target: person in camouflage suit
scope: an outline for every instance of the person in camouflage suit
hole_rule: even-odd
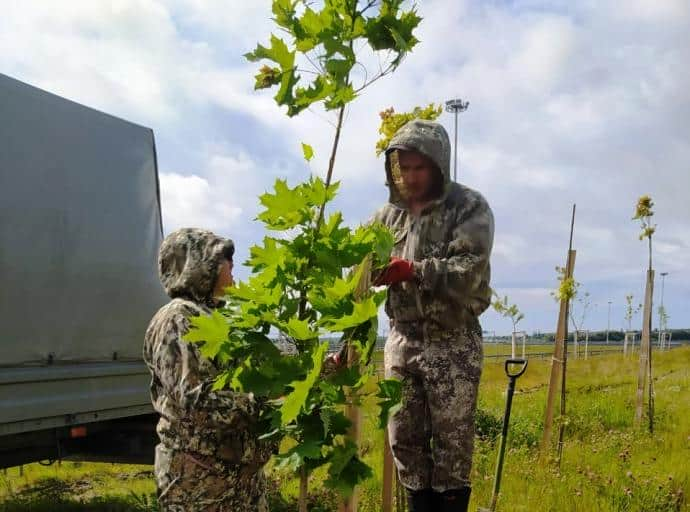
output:
[[[159,256],[159,272],[162,284],[172,300],[155,314],[146,332],[143,355],[152,375],[150,392],[154,408],[160,415],[157,431],[160,441],[156,448],[154,468],[161,510],[173,512],[192,512],[267,511],[263,466],[271,456],[273,446],[259,441],[254,431],[258,420],[258,406],[251,395],[226,390],[212,391],[213,380],[219,371],[214,362],[202,356],[196,343],[188,343],[181,338],[189,330],[189,317],[211,313],[210,308],[217,306],[225,288],[232,284],[232,270],[233,242],[201,229],[181,229],[169,235],[161,245]]]
[[[390,264],[377,279],[377,284],[389,286],[386,311],[391,320],[391,331],[385,346],[384,358],[386,375],[403,381],[403,408],[393,416],[388,427],[390,444],[401,482],[407,490],[410,511],[466,511],[471,491],[470,481],[474,436],[474,417],[483,356],[481,327],[477,317],[490,306],[490,255],[493,243],[494,223],[492,211],[481,193],[450,180],[450,145],[447,133],[439,123],[414,119],[401,128],[392,139],[386,154],[387,182],[390,194],[389,202],[373,218],[392,229],[396,242]]]

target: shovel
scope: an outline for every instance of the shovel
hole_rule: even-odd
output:
[[[503,423],[500,446],[497,460],[492,497],[490,508],[479,508],[478,512],[495,512],[499,492],[507,438],[512,401],[515,388],[515,382],[526,370],[528,361],[524,359],[509,359],[505,361],[505,372],[509,379],[507,391],[506,406]],[[516,367],[518,371],[511,371],[511,367]]]

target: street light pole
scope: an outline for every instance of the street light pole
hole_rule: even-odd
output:
[[[612,301],[608,300],[608,313],[607,324],[606,341],[607,346],[609,342],[610,320],[611,308]]]
[[[454,146],[454,171],[453,180],[457,183],[457,169],[458,147],[458,114],[467,110],[469,103],[468,101],[463,102],[460,98],[450,100],[446,101],[446,111],[449,112],[454,113],[454,124],[455,128],[454,139],[455,139]]]

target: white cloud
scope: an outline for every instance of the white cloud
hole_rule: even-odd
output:
[[[166,231],[170,232],[182,227],[201,227],[216,230],[238,220],[242,212],[241,208],[231,206],[223,202],[223,197],[209,183],[206,179],[196,175],[185,175],[174,173],[162,173],[160,177],[161,197],[163,208],[163,219]]]
[[[191,174],[179,172],[165,172],[160,174],[161,198],[165,231],[170,232],[181,227],[201,227],[213,230],[226,235],[237,232],[255,210],[255,197],[259,192],[255,178],[258,171],[256,165],[246,154],[230,155],[222,153],[207,153],[204,165],[199,174]]]
[[[655,253],[658,271],[668,270],[666,301],[674,324],[689,318],[690,240],[690,169],[690,4],[684,0],[635,0],[624,7],[615,2],[484,2],[465,0],[426,0],[417,4],[423,20],[419,33],[421,43],[393,76],[377,82],[349,108],[336,166],[336,178],[345,180],[338,202],[349,222],[364,220],[385,196],[382,161],[374,156],[379,111],[391,105],[398,110],[459,96],[470,100],[470,109],[461,116],[460,177],[488,197],[497,219],[493,269],[494,286],[511,291],[528,316],[524,325],[552,330],[556,318],[542,292],[554,282],[553,266],[565,262],[571,204],[578,203],[575,230],[576,276],[601,302],[610,297],[621,303],[625,291],[642,289],[647,259],[630,214],[637,196],[648,192],[657,202]],[[270,2],[230,2],[223,0],[112,0],[100,2],[77,0],[55,4],[30,0],[5,3],[0,21],[0,71],[105,111],[153,127],[157,137],[166,227],[199,224],[238,238],[241,251],[264,234],[252,220],[257,212],[257,197],[278,176],[299,177],[325,172],[333,133],[329,115],[316,109],[289,120],[273,102],[271,91],[253,91],[254,64],[245,62],[240,55],[267,39],[271,28]],[[308,167],[301,160],[300,141],[313,144],[317,157]],[[452,118],[444,113],[440,121],[452,129]],[[498,320],[487,314],[484,320],[489,326]],[[591,320],[602,324],[601,310]]]

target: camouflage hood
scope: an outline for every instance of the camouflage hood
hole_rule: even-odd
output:
[[[450,156],[451,148],[448,135],[444,127],[439,123],[414,118],[397,131],[391,140],[386,152],[386,163],[387,183],[389,187],[389,202],[401,208],[407,208],[400,188],[404,185],[397,165],[395,149],[420,152],[432,160],[443,177],[443,191],[437,201],[442,201],[447,195],[451,181],[450,174]]]
[[[183,297],[198,303],[206,303],[212,300],[212,295],[218,275],[218,268],[223,258],[232,258],[234,247],[232,240],[222,238],[207,230],[191,228],[184,228],[176,231],[167,236],[161,245],[158,262],[160,279],[166,291],[171,298]]]

